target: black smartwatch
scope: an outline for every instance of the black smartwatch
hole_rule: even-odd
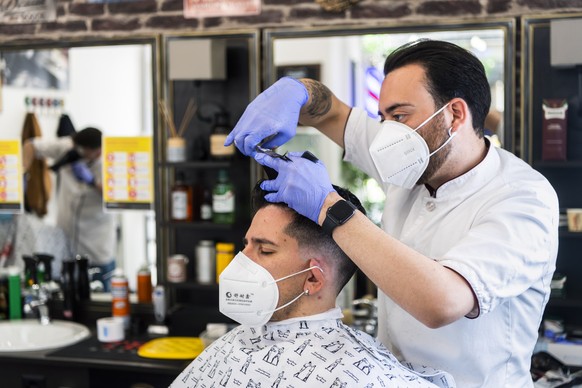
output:
[[[330,207],[328,208],[327,212],[326,217],[323,223],[322,228],[325,233],[331,236],[333,231],[336,227],[344,224],[355,214],[356,208],[352,203],[344,200],[340,200]]]

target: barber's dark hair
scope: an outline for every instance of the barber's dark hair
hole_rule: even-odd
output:
[[[423,39],[401,46],[390,54],[385,61],[384,70],[385,75],[397,69],[410,64],[417,64],[425,68],[427,89],[432,96],[437,107],[441,107],[453,98],[461,98],[466,101],[472,116],[472,124],[476,133],[482,138],[485,118],[490,109],[491,101],[491,95],[490,88],[483,65],[474,54],[454,44],[447,42]]]
[[[96,149],[101,148],[102,142],[102,134],[100,130],[96,128],[92,127],[88,127],[73,135],[73,141],[75,145],[86,148],[91,149]]]
[[[285,209],[292,215],[292,219],[288,226],[285,228],[284,232],[297,240],[299,247],[316,251],[329,261],[336,272],[337,283],[336,290],[338,294],[354,274],[357,268],[353,262],[341,249],[336,243],[331,236],[325,234],[320,226],[312,221],[308,218],[298,213],[283,203],[272,203],[267,201],[264,197],[267,192],[261,189],[259,182],[252,191],[252,208],[254,213],[268,205],[274,205]],[[361,213],[366,214],[366,212],[358,198],[348,190],[339,186],[333,185],[334,188],[342,198],[352,203]]]

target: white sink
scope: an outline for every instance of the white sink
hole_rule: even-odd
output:
[[[5,321],[0,322],[0,352],[11,352],[24,351],[43,350],[64,347],[75,343],[87,338],[90,334],[89,329],[83,325],[74,322],[54,320],[48,325],[41,325],[38,320],[30,319],[23,320]]]

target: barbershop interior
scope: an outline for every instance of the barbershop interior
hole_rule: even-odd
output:
[[[582,387],[582,89],[582,7],[559,2],[524,0],[495,1],[371,0],[260,1],[91,0],[43,3],[42,10],[0,5],[0,388],[304,387],[384,387],[387,364],[395,379],[413,376],[414,382],[392,386],[489,387]],[[355,165],[352,144],[344,149],[317,127],[299,123],[299,104],[292,124],[293,136],[276,143],[277,128],[255,140],[252,156],[232,133],[254,116],[276,120],[291,109],[299,79],[312,79],[324,85],[361,120],[390,121],[381,108],[389,92],[384,66],[388,56],[398,48],[425,40],[449,42],[472,54],[482,65],[491,97],[479,142],[520,168],[521,177],[536,175],[536,185],[511,180],[465,208],[466,220],[453,225],[444,218],[418,228],[405,223],[416,236],[399,234],[403,244],[438,264],[437,252],[448,263],[465,251],[469,257],[490,256],[477,264],[439,264],[470,297],[441,303],[470,306],[445,323],[427,325],[411,300],[426,278],[399,271],[408,280],[397,286],[380,272],[397,272],[390,260],[399,253],[382,254],[383,240],[365,248],[368,259],[383,262],[377,271],[360,262],[357,236],[345,245],[342,230],[361,219],[356,205],[341,194],[350,214],[338,220],[327,213],[316,222],[287,201],[284,208],[257,204],[257,194],[269,202],[270,190],[258,183],[287,177],[278,170],[281,164],[323,163],[329,181],[357,197],[367,216],[366,232],[389,234],[390,214],[391,188]],[[312,260],[268,266],[270,250],[269,233],[302,244],[286,227],[292,212],[307,220],[323,234],[330,217],[334,224],[325,241],[334,242],[348,258],[354,253],[353,272],[332,296],[333,310],[310,310],[322,298],[308,289],[293,292],[299,278],[334,289],[335,268]],[[425,227],[450,231],[466,226],[468,237],[481,241],[432,249],[444,232],[422,236]],[[503,231],[495,230],[494,210],[524,222],[508,221]],[[404,126],[422,139],[425,116]],[[311,95],[300,104],[315,104],[327,91],[301,88]],[[445,116],[466,97],[457,95],[443,102]],[[444,151],[469,136],[450,132]],[[488,238],[477,225],[481,217],[491,223]],[[320,329],[307,331],[320,313],[326,316]],[[432,212],[440,197],[435,194],[422,208]],[[464,70],[451,65],[445,71],[454,79]],[[475,278],[465,274],[486,271],[491,259],[492,272]],[[439,154],[429,145],[426,160]],[[554,208],[556,217],[542,218]],[[505,195],[515,202],[500,203]]]

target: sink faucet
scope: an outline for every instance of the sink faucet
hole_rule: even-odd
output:
[[[31,287],[31,292],[26,298],[26,302],[24,306],[24,312],[27,314],[31,314],[35,309],[38,313],[39,320],[41,325],[46,325],[50,324],[51,320],[50,319],[48,305],[47,305],[49,298],[49,292],[44,285],[33,284]]]

